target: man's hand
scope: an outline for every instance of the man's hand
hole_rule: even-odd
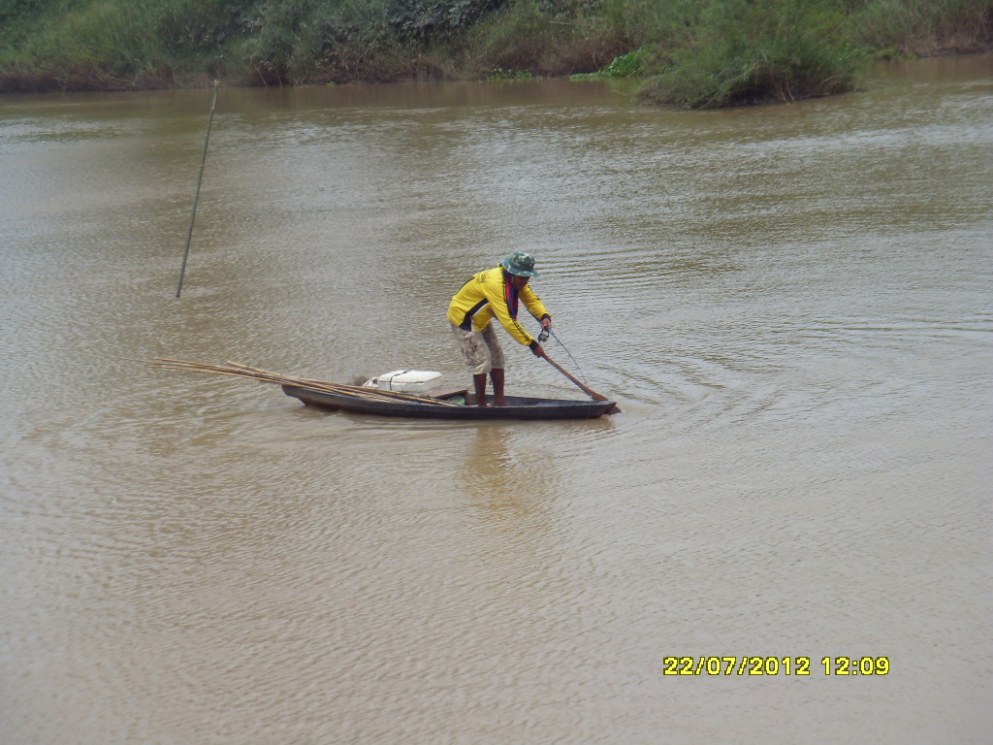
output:
[[[532,353],[537,357],[541,358],[545,357],[545,353],[540,343],[536,343],[531,349]]]
[[[539,344],[547,341],[550,333],[551,325],[551,317],[547,316],[541,319],[541,331],[537,340]],[[535,356],[542,356],[538,355]]]

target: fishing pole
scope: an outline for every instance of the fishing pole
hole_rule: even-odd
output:
[[[201,160],[195,197],[192,208],[188,232],[178,285],[175,297],[180,298],[188,258],[189,254],[198,202],[201,189],[210,135],[218,94],[219,80],[215,80],[212,100],[209,115],[208,125]]]
[[[565,351],[579,372],[584,382],[587,381],[578,362],[568,349],[551,328],[542,328],[537,338],[540,344],[542,344],[548,340],[549,333]]]

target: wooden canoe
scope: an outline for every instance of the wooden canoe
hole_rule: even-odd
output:
[[[482,408],[472,405],[473,398],[471,394],[467,397],[469,404],[454,406],[420,400],[412,401],[365,398],[339,394],[290,385],[283,385],[282,389],[287,395],[298,399],[308,406],[366,414],[393,417],[470,420],[526,419],[533,420],[578,419],[601,417],[616,404],[612,401],[570,400],[506,396],[507,405],[502,407],[491,406]],[[448,398],[449,403],[456,399]]]

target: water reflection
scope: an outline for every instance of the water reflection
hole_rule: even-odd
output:
[[[547,530],[548,510],[553,506],[558,489],[557,465],[546,447],[537,447],[532,451],[522,451],[512,425],[479,426],[470,437],[470,451],[459,468],[465,492],[472,497],[472,504],[491,525],[519,536],[521,528]]]

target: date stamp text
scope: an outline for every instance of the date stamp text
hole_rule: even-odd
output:
[[[833,677],[864,677],[885,676],[890,673],[890,659],[885,656],[824,656],[819,659],[806,656],[666,656],[662,658],[662,676],[802,676],[821,675]]]

